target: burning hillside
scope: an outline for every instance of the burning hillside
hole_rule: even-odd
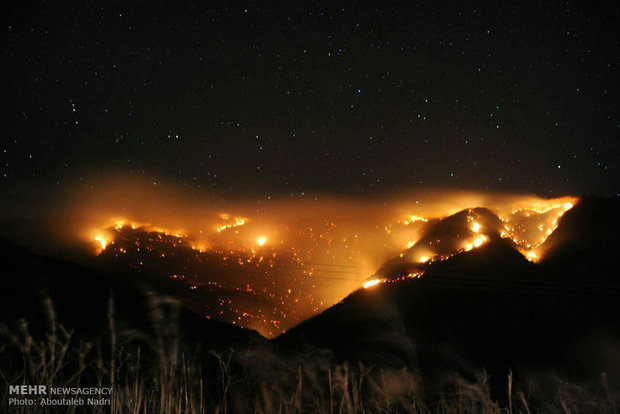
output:
[[[547,199],[511,196],[484,200],[464,197],[456,198],[452,205],[444,199],[425,203],[417,201],[391,203],[390,208],[329,202],[316,207],[316,200],[303,206],[292,203],[277,203],[252,211],[247,209],[240,214],[222,213],[207,213],[205,220],[195,220],[193,225],[180,224],[172,229],[128,218],[115,219],[88,232],[94,250],[100,263],[173,283],[188,306],[200,314],[257,330],[271,338],[339,301],[354,290],[401,278],[422,276],[426,268],[434,263],[481,246],[493,237],[505,238],[530,261],[538,261],[544,254],[544,242],[557,226],[559,218],[577,202],[575,198]],[[174,217],[166,216],[166,224],[174,224]]]
[[[562,215],[573,207],[575,200],[547,205],[543,208],[519,208],[504,216],[497,214],[486,208],[467,209],[448,217],[436,220],[420,240],[408,243],[407,250],[400,253],[397,258],[386,263],[371,279],[364,283],[363,287],[367,288],[383,282],[389,282],[406,278],[422,276],[426,267],[437,261],[443,261],[457,254],[470,251],[483,245],[493,237],[500,237],[505,239],[529,261],[538,262],[544,254],[545,249],[544,242],[555,230]]]

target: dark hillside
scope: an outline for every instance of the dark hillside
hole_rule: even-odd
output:
[[[620,284],[611,276],[615,274],[619,224],[617,200],[592,200],[577,206],[562,219],[557,230],[559,236],[548,239],[551,246],[548,257],[540,264],[530,263],[505,240],[494,235],[481,247],[429,265],[421,278],[382,284],[355,292],[340,303],[282,335],[274,341],[283,347],[299,349],[328,348],[341,360],[369,360],[378,365],[396,366],[414,363],[428,377],[440,377],[449,372],[470,373],[484,367],[494,375],[504,377],[509,369],[559,369],[571,375],[585,375],[615,368],[620,371],[616,354],[601,351],[615,348],[620,331],[620,323],[615,316],[620,313]]]

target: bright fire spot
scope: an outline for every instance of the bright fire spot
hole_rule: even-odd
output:
[[[375,279],[368,281],[363,284],[364,289],[365,288],[368,288],[376,285],[380,283],[381,283],[381,279]]]
[[[241,226],[247,223],[247,219],[243,218],[236,217],[232,218],[232,222],[228,215],[223,215],[219,216],[224,219],[228,221],[227,223],[219,225],[216,229],[218,233],[230,228],[233,228]]]
[[[473,246],[477,248],[478,247],[479,247],[488,240],[488,237],[484,235],[477,235],[473,242]]]
[[[257,239],[256,241],[259,246],[264,246],[267,241],[266,237],[262,236],[258,238]]]
[[[532,251],[528,251],[526,254],[526,259],[532,262],[536,262],[538,259],[538,257],[536,253]]]
[[[98,235],[93,239],[99,243],[103,251],[106,247],[108,243],[108,241],[102,235]]]
[[[465,251],[469,251],[473,249],[473,244],[471,243],[466,243],[465,248],[464,246]]]
[[[472,225],[472,231],[476,233],[478,233],[480,229],[480,227],[481,227],[479,223],[474,222]]]
[[[428,261],[431,258],[428,256],[422,256],[419,259],[419,261],[420,263],[424,263]]]
[[[412,215],[410,216],[402,223],[406,225],[414,223],[418,221],[424,222],[428,222],[428,219],[418,216]]]

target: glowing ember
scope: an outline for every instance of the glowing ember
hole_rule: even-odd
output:
[[[480,227],[481,227],[479,223],[474,222],[472,225],[472,231],[476,233],[478,233],[480,231]]]
[[[528,251],[526,254],[527,261],[528,260],[532,262],[536,262],[538,259],[538,257],[536,253],[532,251]]]
[[[267,241],[266,237],[262,236],[258,238],[257,237],[256,243],[260,246],[261,246],[265,245]]]
[[[225,230],[242,226],[247,223],[247,219],[238,217],[234,217],[231,220],[229,216],[224,214],[224,215],[219,216],[225,220],[230,221],[226,223],[221,225],[219,225],[215,230],[219,233]]]
[[[376,285],[380,283],[381,283],[381,279],[375,279],[368,281],[363,284],[364,289],[365,288],[368,288]]]
[[[473,246],[477,248],[478,247],[479,247],[488,240],[488,237],[484,235],[477,235],[473,242]]]
[[[106,246],[107,246],[108,242],[105,237],[101,235],[97,235],[94,239],[96,241],[100,244],[102,250],[105,250]]]
[[[411,215],[402,223],[406,225],[411,224],[419,221],[422,222],[428,222],[428,219],[422,217]]]

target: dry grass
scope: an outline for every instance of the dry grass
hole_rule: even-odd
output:
[[[485,413],[528,414],[537,412],[554,413],[616,413],[617,396],[610,388],[604,375],[599,383],[583,386],[553,377],[545,378],[545,384],[523,381],[518,383],[530,385],[518,388],[511,372],[507,376],[505,389],[499,397],[493,399],[488,377],[482,372],[475,381],[467,381],[458,376],[451,377],[439,390],[429,392],[415,371],[405,368],[399,370],[385,371],[361,365],[335,364],[318,359],[311,362],[290,361],[269,351],[205,352],[187,353],[188,347],[179,342],[176,321],[178,310],[177,303],[167,298],[151,296],[150,309],[153,332],[148,338],[149,350],[130,344],[137,338],[146,338],[144,333],[135,330],[117,331],[113,299],[109,302],[107,334],[95,343],[79,341],[74,333],[58,323],[51,301],[45,303],[48,333],[38,340],[32,337],[26,321],[20,321],[10,330],[5,324],[0,326],[0,412],[15,413],[77,412],[96,413],[160,413],[164,414],[185,413],[379,413],[431,413],[452,414]],[[42,384],[50,386],[77,387],[93,386],[114,388],[110,407],[93,406],[53,408],[8,406],[8,384]]]

